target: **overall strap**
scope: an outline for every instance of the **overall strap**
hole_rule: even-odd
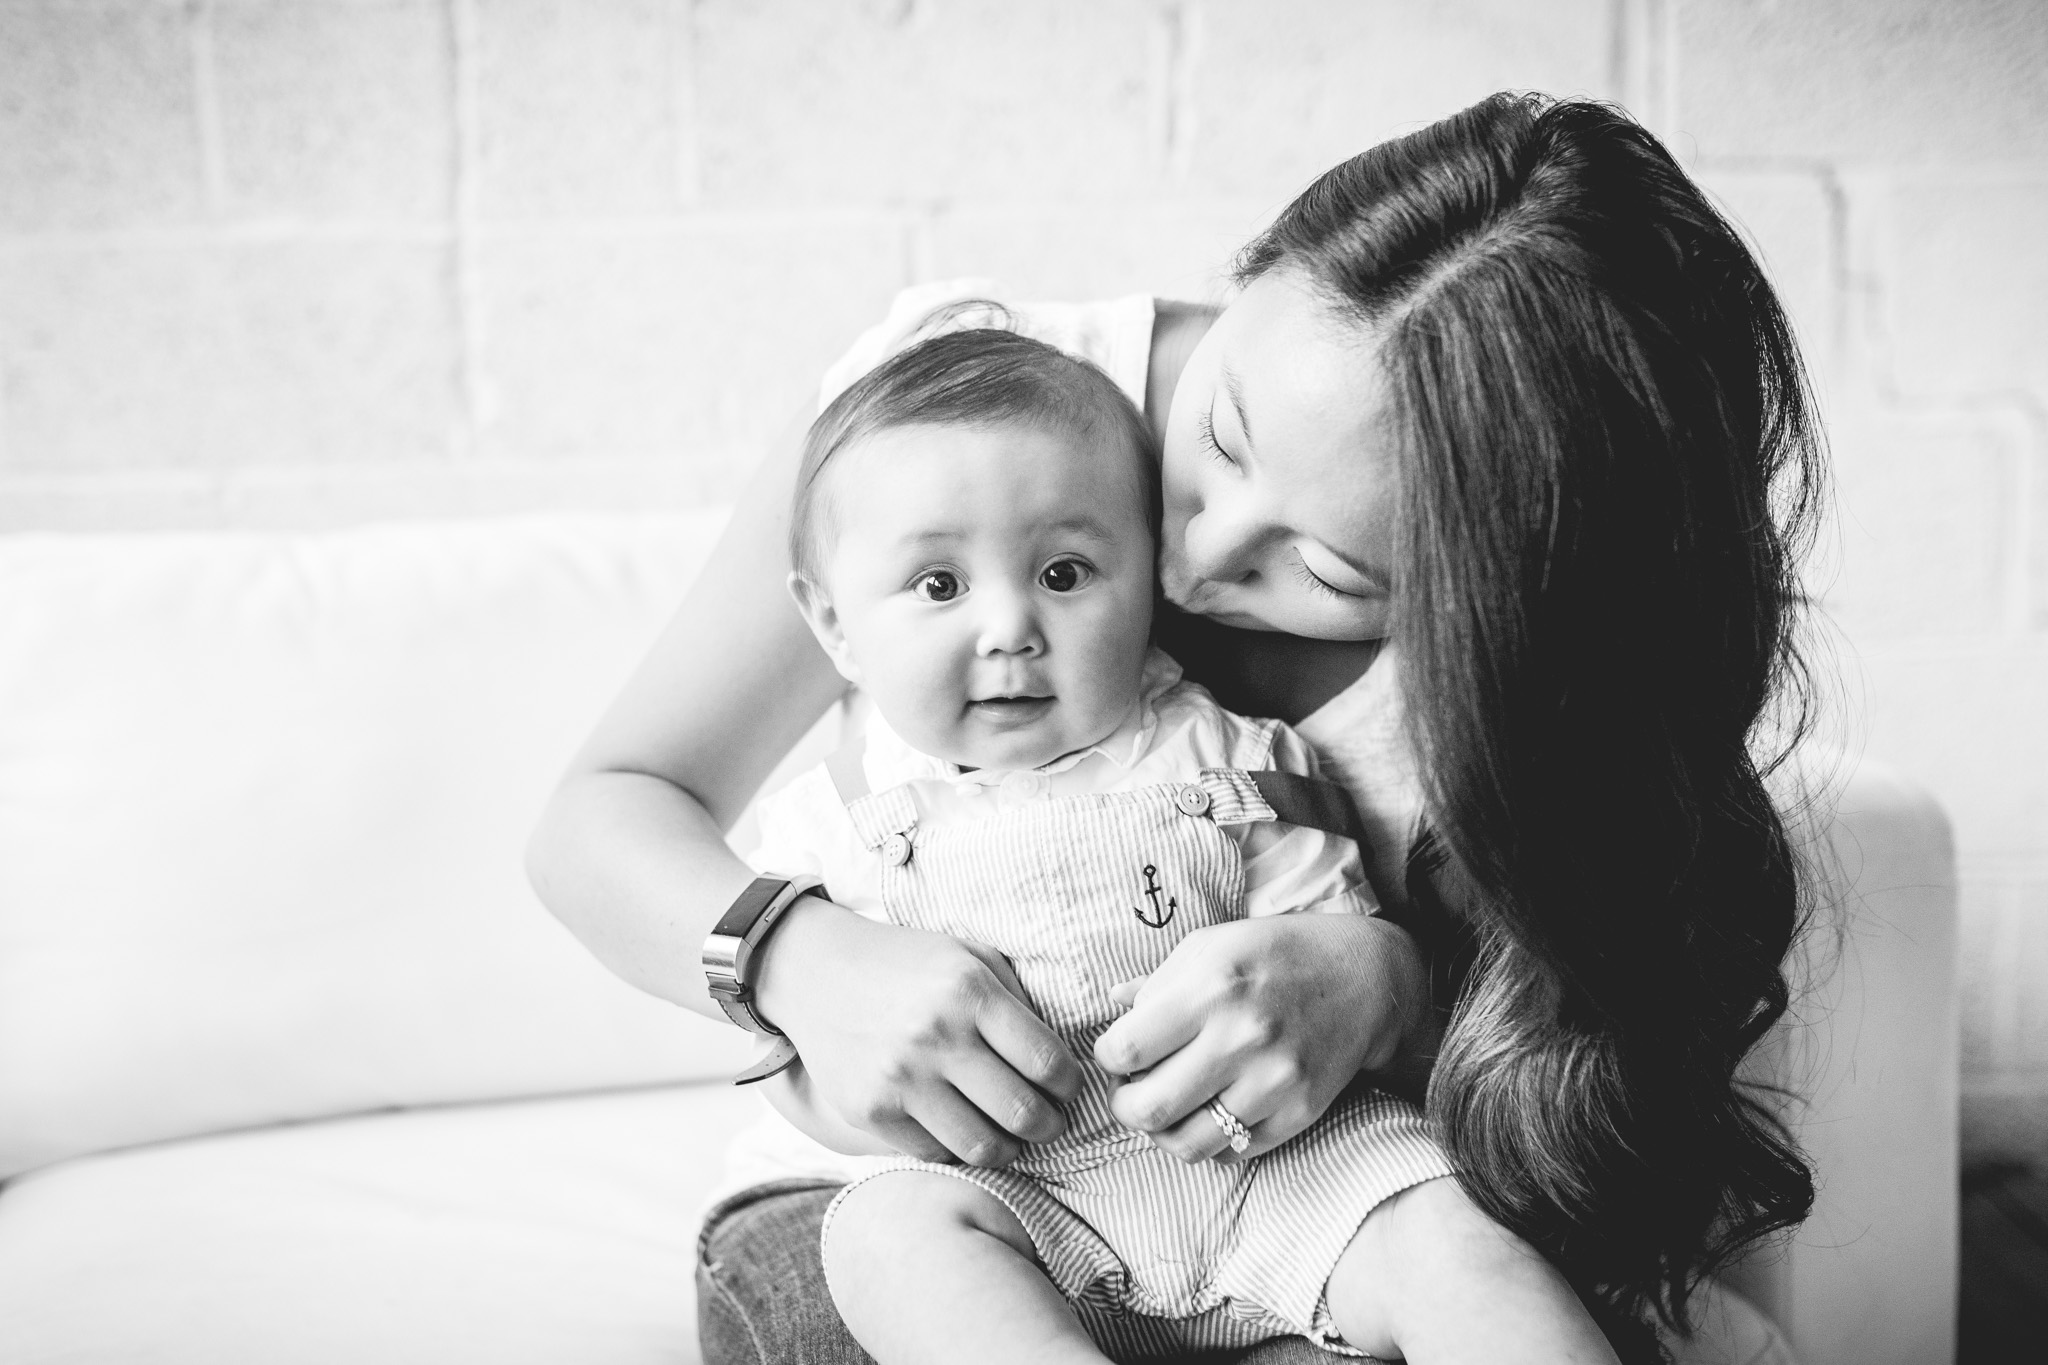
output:
[[[830,754],[824,761],[824,765],[842,803],[849,807],[870,793],[864,767],[865,736],[857,734]]]
[[[1254,770],[1247,774],[1280,822],[1315,829],[1353,839],[1361,849],[1369,847],[1362,822],[1347,789],[1331,781],[1277,770]]]
[[[863,766],[864,738],[857,736],[827,757],[823,765],[853,824],[859,841],[870,850],[880,850],[898,865],[907,860],[910,839],[917,822],[917,806],[908,789],[900,786],[872,794]]]

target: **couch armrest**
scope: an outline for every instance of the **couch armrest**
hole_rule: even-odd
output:
[[[1945,1365],[1953,1359],[1958,1228],[1958,1034],[1956,880],[1949,822],[1931,796],[1892,770],[1864,763],[1842,784],[1825,840],[1816,847],[1828,885],[1792,972],[1795,1003],[1772,1041],[1775,1075],[1798,1099],[1789,1116],[1819,1175],[1815,1213],[1788,1243],[1759,1253],[1728,1278],[1787,1330],[1804,1365]]]

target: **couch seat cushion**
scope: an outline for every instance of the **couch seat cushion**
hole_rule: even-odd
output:
[[[234,1365],[238,1362],[291,1362],[295,1365],[453,1365],[459,1361],[519,1365],[697,1365],[692,1272],[695,1230],[729,1131],[759,1103],[749,1092],[714,1084],[386,1114],[265,1129],[76,1159],[22,1177],[0,1190],[0,1359],[18,1365],[120,1361],[127,1365]]]
[[[321,535],[0,536],[0,1171],[0,1178],[73,1156],[200,1134],[385,1109],[710,1079],[744,1063],[742,1035],[640,994],[611,976],[537,902],[522,871],[522,846],[570,756],[671,613],[725,520],[717,510],[668,517],[564,517],[369,527]]]

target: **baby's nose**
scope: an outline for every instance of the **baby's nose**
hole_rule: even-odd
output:
[[[990,592],[984,595],[977,650],[983,655],[1012,654],[1035,654],[1042,651],[1044,642],[1037,614],[1028,594],[1009,592]]]

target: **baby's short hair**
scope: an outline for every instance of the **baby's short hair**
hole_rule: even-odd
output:
[[[828,546],[819,494],[823,473],[842,450],[883,430],[914,425],[1035,425],[1089,437],[1103,437],[1127,461],[1149,519],[1156,526],[1160,512],[1158,461],[1151,429],[1131,399],[1098,366],[1011,330],[982,327],[942,333],[911,345],[874,367],[832,401],[808,429],[793,503],[790,530],[790,560],[797,573],[814,579]]]

